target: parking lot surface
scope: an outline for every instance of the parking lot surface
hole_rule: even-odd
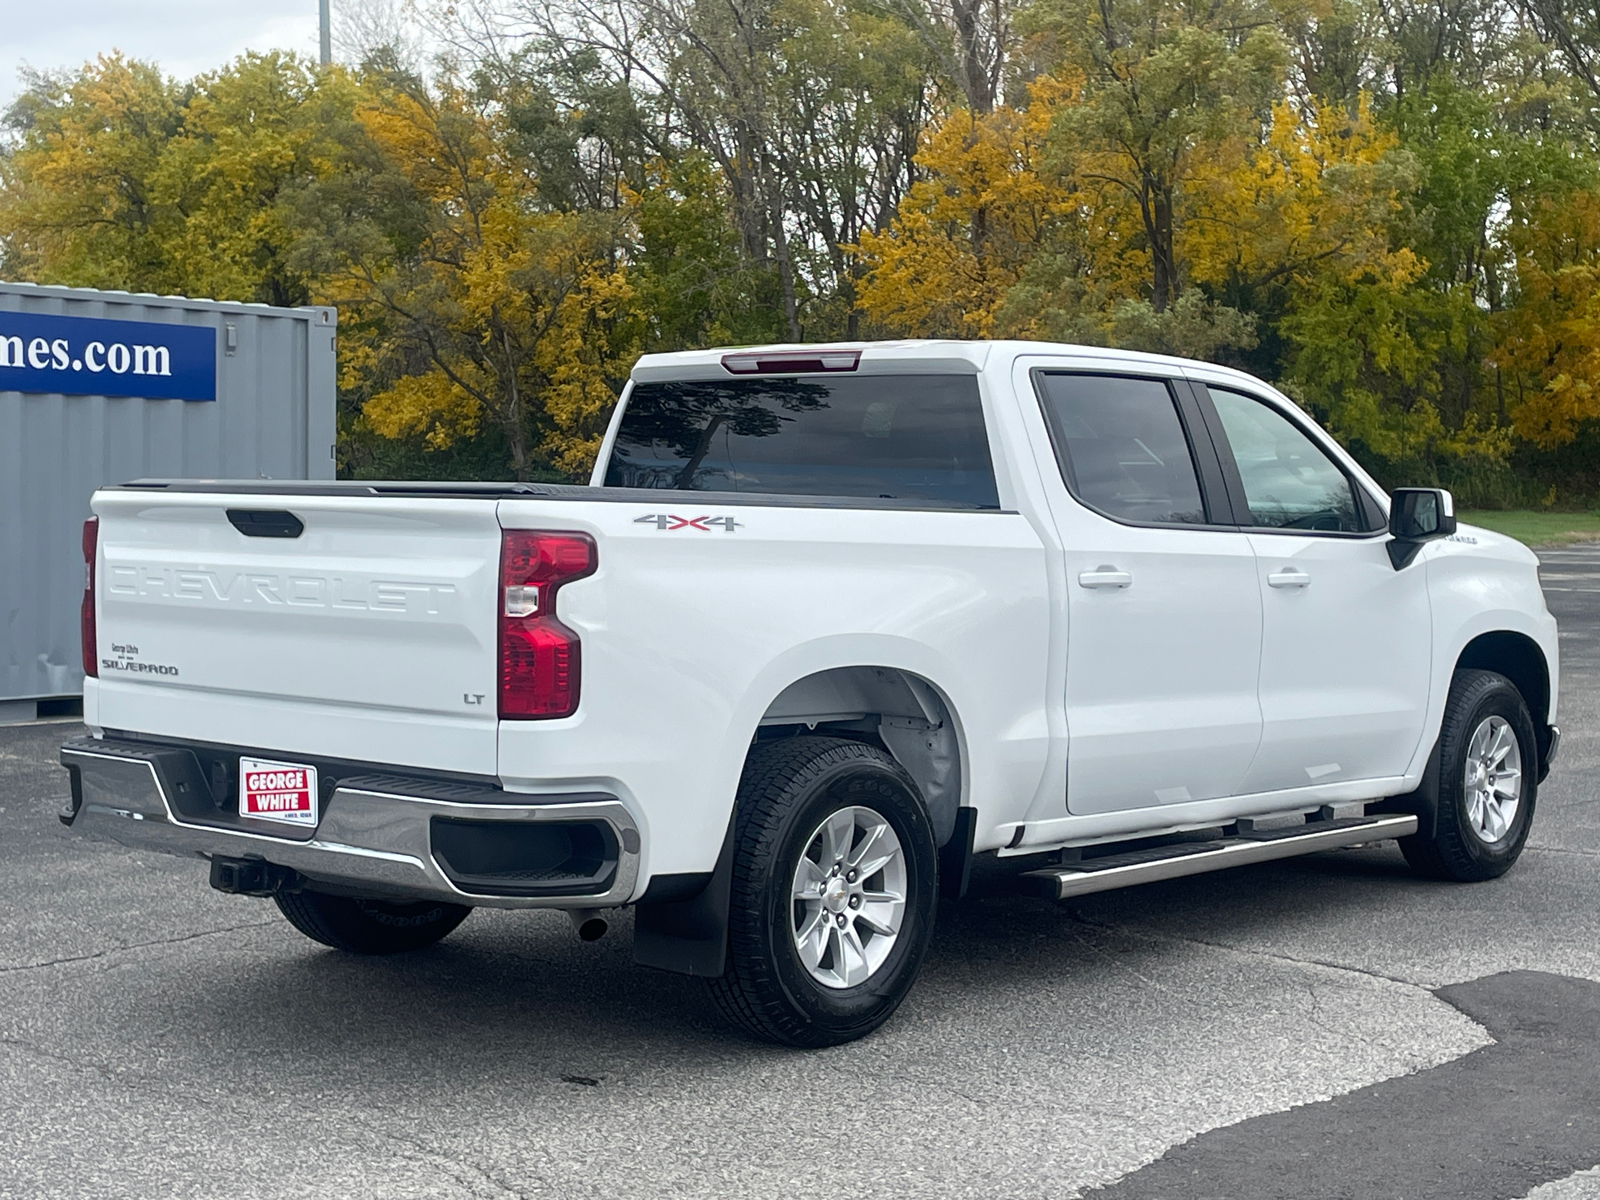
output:
[[[1542,789],[1532,838],[1518,867],[1501,881],[1467,887],[1415,880],[1391,843],[1056,903],[990,891],[941,910],[932,951],[911,998],[883,1031],[853,1046],[808,1053],[750,1043],[720,1023],[694,981],[633,966],[627,917],[599,944],[580,944],[563,915],[479,911],[439,947],[407,957],[359,960],[307,942],[265,901],[211,892],[204,865],[82,842],[54,818],[68,790],[54,750],[79,727],[55,722],[0,730],[0,1197],[586,1197],[875,1195],[961,1197],[1385,1196],[1560,1200],[1600,1194],[1600,951],[1600,545],[1542,552],[1549,605],[1562,625],[1561,760]]]

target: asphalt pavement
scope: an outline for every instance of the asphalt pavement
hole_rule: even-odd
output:
[[[994,893],[944,907],[919,985],[888,1027],[854,1046],[809,1053],[750,1043],[720,1023],[694,981],[633,966],[626,918],[601,943],[580,944],[562,915],[479,911],[435,949],[394,959],[353,959],[309,943],[266,902],[211,892],[203,865],[83,842],[54,819],[67,790],[54,748],[79,727],[49,722],[0,732],[0,1197],[296,1197],[1039,1197],[1316,1196],[1568,1200],[1600,1190],[1600,812],[1600,545],[1542,552],[1549,605],[1562,623],[1561,760],[1542,789],[1532,839],[1517,868],[1501,881],[1465,887],[1414,880],[1392,843],[1098,895],[1063,904]]]

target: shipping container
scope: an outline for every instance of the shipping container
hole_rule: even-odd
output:
[[[0,721],[30,719],[50,702],[82,695],[79,607],[85,577],[80,533],[94,489],[143,477],[313,480],[334,478],[336,309],[325,307],[291,308],[0,282]]]

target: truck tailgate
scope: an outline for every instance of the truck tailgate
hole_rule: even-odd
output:
[[[500,534],[492,499],[170,493],[130,489],[99,492],[98,627],[99,684],[87,689],[85,719],[97,726],[201,741],[486,775],[496,774],[496,619]],[[285,523],[269,515],[285,511],[304,525],[299,536],[281,536]],[[240,513],[268,513],[256,522]],[[259,536],[276,525],[280,536]]]

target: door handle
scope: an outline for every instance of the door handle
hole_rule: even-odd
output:
[[[1309,586],[1311,582],[1310,575],[1294,567],[1287,567],[1270,573],[1267,578],[1268,585],[1275,588],[1304,588]]]
[[[1130,573],[1119,570],[1111,565],[1102,565],[1093,570],[1083,572],[1077,577],[1081,587],[1093,589],[1102,588],[1114,588],[1118,589],[1130,587],[1133,581]]]

